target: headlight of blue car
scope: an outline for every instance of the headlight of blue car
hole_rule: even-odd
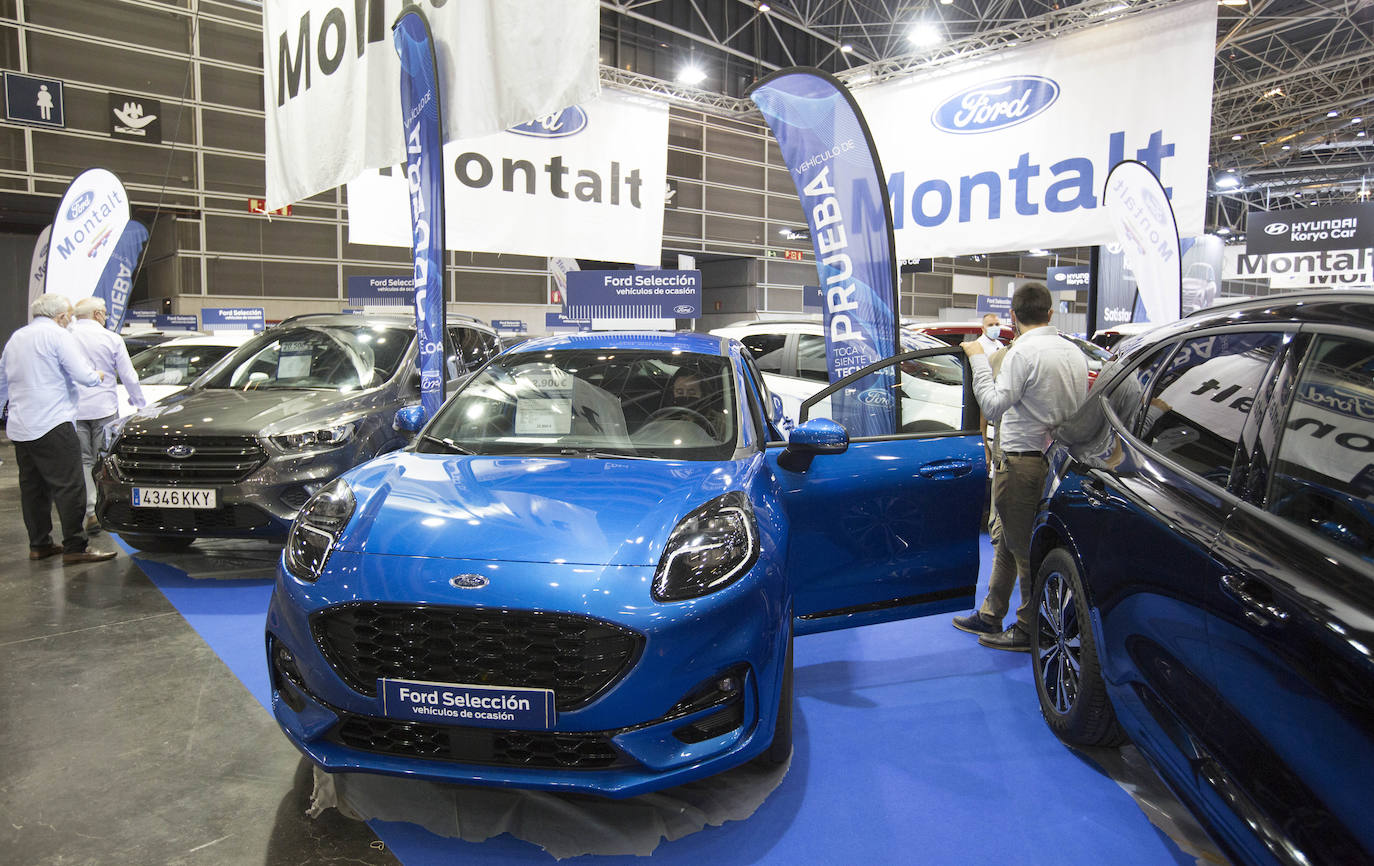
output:
[[[350,487],[341,479],[336,479],[313,495],[301,509],[288,535],[285,551],[285,566],[291,574],[301,580],[314,581],[318,578],[339,535],[352,516],[356,502]]]
[[[653,598],[658,601],[678,601],[699,597],[719,590],[733,583],[748,571],[758,559],[759,551],[758,533],[752,507],[744,492],[733,491],[714,499],[694,510],[681,520],[670,535],[656,573],[652,590]]]

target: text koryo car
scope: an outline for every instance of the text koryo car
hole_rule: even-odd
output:
[[[291,529],[268,616],[267,643],[275,714],[290,739],[323,769],[387,773],[439,780],[629,796],[717,773],[749,760],[786,761],[791,749],[793,635],[970,608],[977,574],[977,535],[986,466],[968,382],[944,383],[968,408],[961,429],[851,439],[835,420],[805,417],[812,406],[840,405],[839,392],[865,393],[887,372],[886,387],[899,387],[902,360],[961,353],[950,346],[892,357],[810,397],[789,442],[782,442],[777,411],[748,352],[736,341],[699,334],[599,334],[544,338],[524,343],[489,362],[422,428],[409,447],[354,468],[312,497]],[[861,412],[905,412],[909,400],[891,400],[883,407],[853,400]],[[398,413],[398,426],[420,427],[416,406]]]

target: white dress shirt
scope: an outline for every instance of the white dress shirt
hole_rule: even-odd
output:
[[[1061,337],[1054,326],[1046,325],[1023,332],[1007,351],[995,380],[986,355],[972,355],[973,389],[985,416],[998,426],[997,443],[1004,453],[1043,452],[1049,442],[1051,430],[1075,412],[1086,396],[1088,388],[1086,359],[1078,348]]]
[[[146,401],[123,340],[93,319],[76,319],[69,329],[92,366],[105,374],[103,380],[94,387],[79,386],[75,420],[96,420],[119,414],[119,403],[115,376],[125,384],[131,404],[137,408],[145,407]]]
[[[983,346],[986,354],[991,355],[1006,345],[998,339],[988,337],[985,329],[976,340]]]
[[[77,385],[94,385],[100,382],[100,375],[89,363],[72,335],[51,318],[38,316],[28,325],[15,331],[0,355],[0,403],[9,402],[8,436],[13,442],[36,441],[62,423],[70,424],[76,419]]]

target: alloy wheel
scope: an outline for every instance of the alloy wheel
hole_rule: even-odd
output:
[[[1039,602],[1039,620],[1036,646],[1039,674],[1043,691],[1056,711],[1062,715],[1071,711],[1078,697],[1081,674],[1081,633],[1073,589],[1063,573],[1056,571],[1050,574],[1044,582]]]

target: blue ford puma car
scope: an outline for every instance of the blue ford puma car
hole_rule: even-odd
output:
[[[398,413],[396,424],[417,433],[409,447],[350,470],[306,503],[290,533],[270,608],[266,634],[275,716],[294,744],[324,770],[378,772],[437,780],[629,796],[718,773],[749,760],[783,763],[792,751],[792,636],[970,608],[977,574],[977,540],[985,467],[968,380],[939,379],[967,408],[961,423],[923,432],[852,439],[832,418],[807,418],[814,406],[828,412],[838,391],[866,394],[860,411],[910,412],[910,399],[876,401],[868,376],[922,368],[901,362],[931,356],[963,357],[953,346],[889,358],[812,396],[791,435],[748,352],[736,341],[699,334],[599,334],[544,338],[524,343],[490,361],[425,424],[416,406]]]

